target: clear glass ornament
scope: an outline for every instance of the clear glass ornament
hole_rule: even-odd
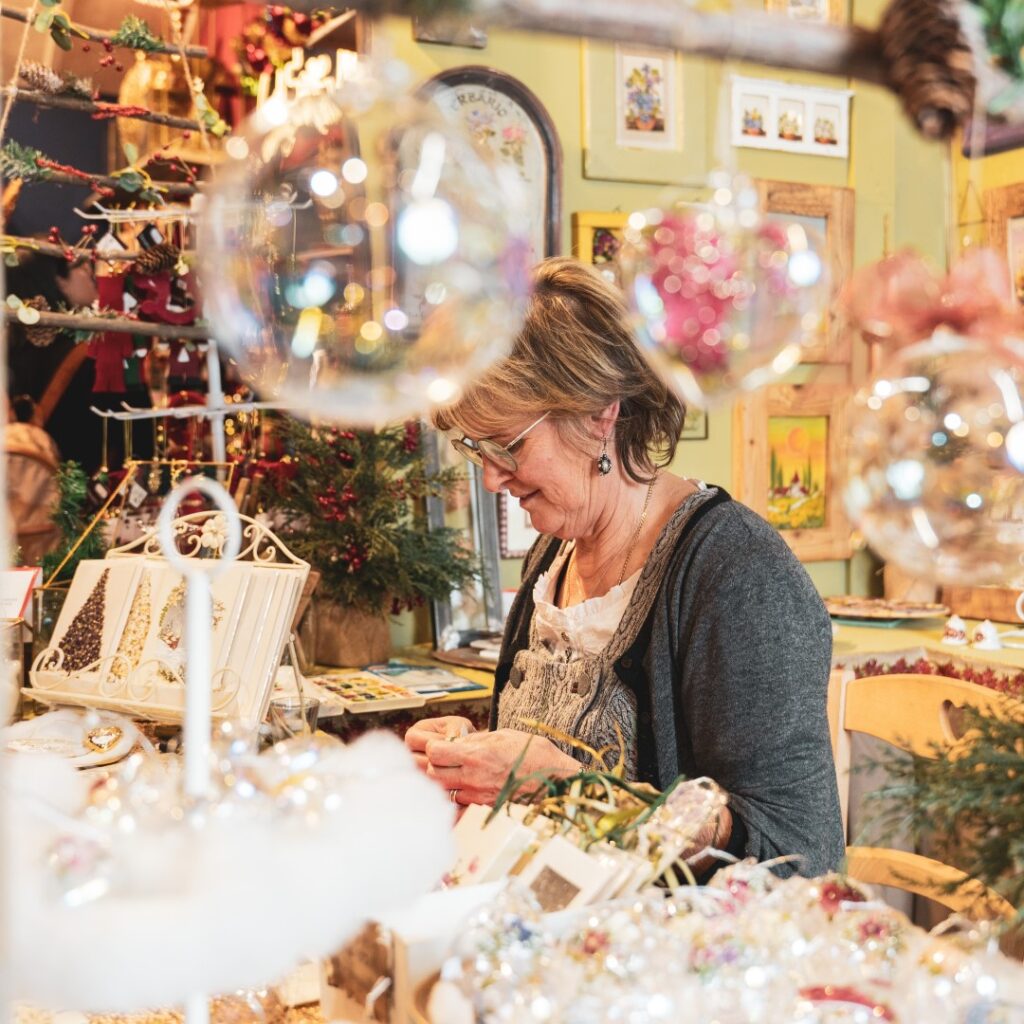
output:
[[[986,343],[941,329],[925,341],[898,350],[872,381],[856,394],[851,404],[844,499],[853,523],[879,556],[918,578],[965,585],[1012,583],[1024,576],[1020,559],[1024,546],[1024,360],[1001,338]]]
[[[767,384],[798,364],[803,346],[819,342],[828,304],[828,275],[820,254],[822,242],[802,221],[766,217],[761,211],[757,192],[751,181],[722,174],[712,176],[713,195],[707,205],[681,201],[630,215],[619,257],[623,280],[642,346],[654,366],[688,403],[706,408]]]
[[[491,164],[462,129],[434,105],[408,94],[401,68],[390,62],[358,72],[335,93],[303,96],[287,104],[275,96],[256,110],[245,133],[228,144],[229,161],[219,174],[202,216],[200,245],[205,308],[216,335],[236,361],[244,378],[263,396],[290,403],[297,414],[370,427],[424,412],[430,405],[454,399],[460,387],[507,350],[521,322],[527,294],[530,250],[522,230],[519,183]]]

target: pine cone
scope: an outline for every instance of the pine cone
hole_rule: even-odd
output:
[[[62,91],[64,87],[63,78],[46,66],[33,61],[24,61],[19,69],[19,75],[29,88],[50,94],[56,94]]]
[[[905,110],[926,137],[948,139],[972,112],[975,84],[972,52],[962,30],[953,0],[892,0],[884,15],[879,29],[883,53],[887,66],[888,83],[900,96]]]
[[[171,269],[176,266],[180,255],[178,248],[169,242],[162,242],[139,254],[135,261],[135,268],[137,272],[148,275]]]
[[[47,347],[53,342],[58,332],[58,328],[47,325],[38,324],[34,325],[22,325],[26,337],[30,343],[38,347]],[[50,307],[45,297],[41,295],[37,295],[22,304],[42,312],[50,312]]]

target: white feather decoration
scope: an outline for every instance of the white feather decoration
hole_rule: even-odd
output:
[[[70,1007],[89,1012],[124,1012],[178,1004],[194,993],[215,993],[272,984],[306,956],[324,956],[338,949],[366,918],[413,900],[436,883],[453,860],[452,808],[437,785],[420,775],[401,743],[389,734],[371,734],[348,746],[315,744],[303,755],[299,747],[221,765],[222,777],[236,787],[209,805],[203,815],[162,815],[162,791],[149,776],[135,780],[135,798],[154,796],[154,812],[112,819],[108,859],[81,863],[65,858],[63,875],[56,871],[50,854],[72,827],[59,816],[81,806],[84,780],[48,756],[8,757],[2,769],[13,795],[13,826],[7,836],[7,869],[14,998],[51,1008]],[[77,815],[86,854],[97,817]],[[75,882],[80,877],[93,880],[93,889]],[[107,878],[109,891],[95,895]]]

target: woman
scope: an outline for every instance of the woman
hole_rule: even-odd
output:
[[[482,471],[486,487],[517,496],[541,535],[524,562],[522,586],[510,612],[496,674],[490,732],[473,732],[466,719],[447,717],[418,722],[405,736],[408,747],[458,804],[492,803],[517,758],[527,749],[519,771],[568,776],[590,763],[577,749],[537,729],[540,722],[600,750],[624,740],[627,776],[664,788],[680,774],[711,777],[728,793],[728,805],[706,833],[718,848],[761,860],[798,853],[800,872],[813,875],[836,867],[845,850],[825,708],[831,649],[830,619],[802,566],[771,526],[722,490],[669,473],[685,409],[648,367],[632,338],[626,310],[612,286],[577,261],[554,257],[537,266],[530,309],[510,356],[487,371],[458,402],[436,413],[435,422]]]

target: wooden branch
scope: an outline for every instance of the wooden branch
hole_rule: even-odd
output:
[[[170,339],[207,340],[210,336],[209,327],[201,325],[185,326],[141,321],[125,317],[108,317],[80,314],[41,312],[37,323],[42,326],[51,326],[63,329],[90,331],[97,333],[125,333]],[[0,307],[0,314],[9,322],[19,323],[16,311],[9,308],[5,304]]]
[[[3,87],[0,94],[11,96],[17,100],[33,103],[40,106],[73,110],[104,116],[113,116],[147,122],[158,125],[179,129],[198,132],[200,127],[197,121],[182,117],[148,111],[144,112],[122,113],[109,114],[107,111],[116,104],[99,103],[83,98],[62,94],[53,94],[41,91],[21,88]]]
[[[69,247],[40,240],[18,236],[2,235],[0,239],[0,249],[25,249],[52,256],[64,257]],[[97,259],[106,262],[133,262],[144,254],[144,250],[126,250],[121,252],[105,253],[97,253]],[[75,254],[75,259],[84,256],[89,257],[95,250],[91,248],[85,249],[71,247]],[[195,250],[185,250],[181,254],[188,259],[195,256]],[[152,210],[154,220],[159,219],[159,206]]]
[[[681,0],[474,0],[469,11],[462,13],[452,1],[449,12],[478,25],[530,30],[668,48],[717,59],[747,61],[768,66],[853,77],[879,84],[886,83],[886,70],[877,33],[857,26],[804,23],[763,11],[745,10],[736,14],[695,11]],[[374,18],[388,14],[415,15],[421,12],[422,3],[412,0],[352,0],[346,5]],[[323,7],[322,0],[289,0],[289,8],[307,13]]]
[[[104,186],[114,189],[121,188],[118,178],[100,174],[89,174],[88,179],[64,172],[51,170],[43,168],[43,174],[36,180],[60,184],[65,184],[79,186]],[[147,187],[152,190],[171,197],[191,196],[199,191],[197,186],[182,182],[166,182],[154,181]]]
[[[85,35],[89,41],[102,43],[106,40],[113,42],[117,29],[107,31],[73,23],[74,30]],[[20,11],[5,7],[0,7],[0,16],[24,23],[28,21],[26,12]],[[185,48],[186,57],[204,59],[209,56],[207,48],[200,46],[190,46]],[[164,53],[176,55],[180,53],[178,47],[169,43],[161,43],[157,48],[146,52]]]

